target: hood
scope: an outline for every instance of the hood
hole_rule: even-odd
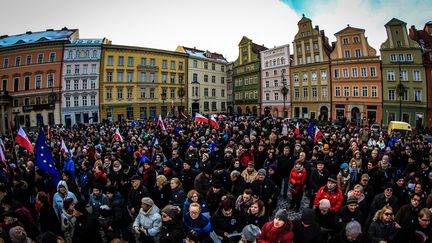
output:
[[[62,180],[60,181],[59,182],[57,186],[57,191],[59,191],[59,188],[61,185],[65,187],[66,191],[67,194],[68,192],[68,187],[66,181]]]
[[[146,216],[152,215],[155,214],[159,214],[160,210],[156,205],[153,205],[149,210],[148,212],[144,212],[142,208],[140,209],[140,213],[141,213]]]

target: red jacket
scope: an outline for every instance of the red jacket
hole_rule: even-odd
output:
[[[292,243],[294,235],[293,230],[293,225],[291,221],[289,221],[283,226],[279,228],[275,228],[273,225],[273,221],[268,221],[270,222],[265,223],[261,230],[261,234],[256,239],[257,243]]]
[[[245,152],[240,156],[239,160],[241,164],[245,167],[247,167],[249,162],[251,162],[249,161],[255,162],[254,153],[251,151],[247,151],[249,152]]]
[[[291,171],[289,178],[289,182],[294,186],[295,190],[294,194],[295,193],[298,193],[303,190],[304,185],[306,180],[306,169],[304,168],[299,172],[298,172],[293,168]]]
[[[330,202],[331,207],[330,208],[330,212],[336,212],[341,208],[344,198],[340,188],[338,187],[333,191],[328,191],[327,187],[328,186],[324,185],[318,191],[315,198],[314,205],[315,207],[319,207],[319,203],[321,199],[328,199]]]

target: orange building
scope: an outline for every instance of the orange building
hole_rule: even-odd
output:
[[[336,44],[331,56],[332,88],[332,119],[341,119],[344,117],[357,124],[363,124],[368,120],[370,124],[382,122],[382,85],[380,65],[380,60],[376,50],[369,45],[365,36],[365,30],[351,27],[349,26],[336,33]]]

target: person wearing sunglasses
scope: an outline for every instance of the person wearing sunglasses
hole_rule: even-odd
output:
[[[393,210],[391,206],[385,206],[376,212],[372,222],[369,228],[367,236],[367,242],[376,243],[381,243],[385,242],[390,243],[396,241],[397,231],[396,222],[395,224]]]

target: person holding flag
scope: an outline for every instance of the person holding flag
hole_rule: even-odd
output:
[[[34,150],[32,145],[25,132],[22,128],[21,125],[18,132],[18,133],[15,139],[15,142],[20,145],[30,153],[34,153]],[[44,142],[45,140],[45,134],[44,136]],[[42,131],[41,128],[40,131]]]
[[[56,185],[57,185],[61,178],[59,171],[57,169],[52,156],[49,148],[46,143],[46,140],[44,132],[42,127],[40,127],[36,144],[35,154],[36,156],[36,164],[40,170],[47,172],[51,175],[52,182]],[[20,136],[19,134],[17,137]],[[22,130],[22,128],[19,129]]]
[[[216,115],[211,115],[210,124],[210,125],[214,127],[218,130],[220,129],[219,125],[216,119]]]

